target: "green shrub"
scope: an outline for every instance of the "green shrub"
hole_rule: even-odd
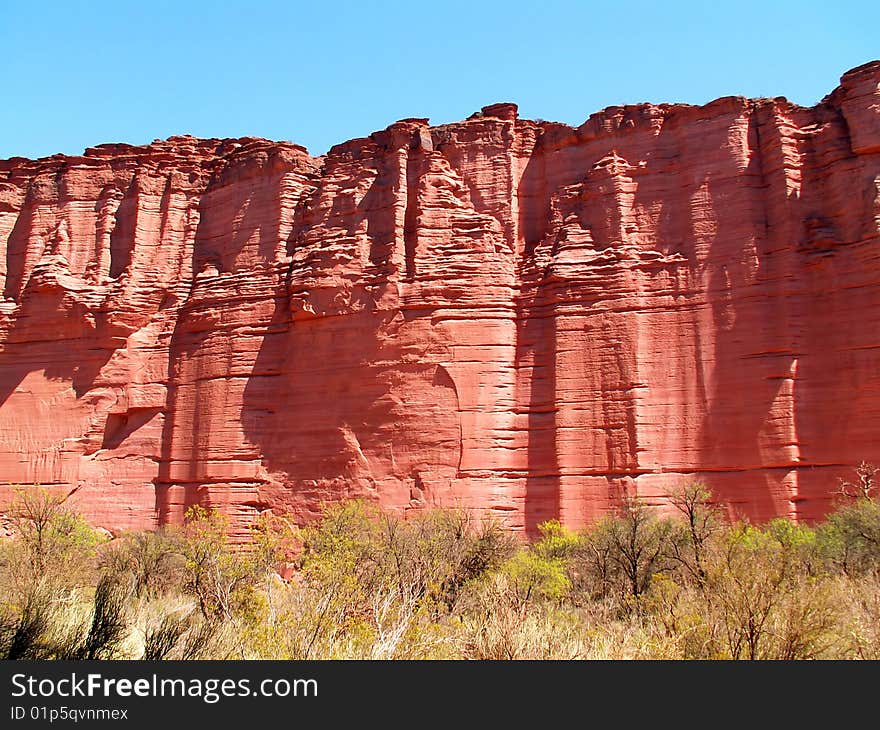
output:
[[[864,471],[861,494],[847,495],[824,523],[810,527],[779,518],[762,525],[725,522],[702,485],[688,484],[670,494],[671,519],[639,499],[625,500],[619,509],[577,533],[552,520],[541,525],[537,541],[520,545],[497,524],[458,510],[429,510],[403,519],[362,501],[330,504],[316,523],[298,529],[281,516],[265,514],[256,520],[248,544],[230,542],[226,518],[214,511],[193,507],[180,527],[126,534],[97,550],[100,538],[74,511],[68,498],[37,488],[18,494],[12,513],[15,538],[0,541],[0,659],[200,658],[338,659],[519,659],[624,658],[757,659],[880,658],[880,510],[874,496],[873,472]],[[289,582],[276,572],[281,563],[297,567]]]

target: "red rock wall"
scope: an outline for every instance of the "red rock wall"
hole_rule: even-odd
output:
[[[838,479],[862,460],[880,460],[874,436],[880,410],[880,62],[846,73],[839,88],[812,110],[776,100],[720,99],[705,106],[645,105],[607,108],[577,128],[518,119],[514,105],[495,104],[467,121],[433,128],[424,120],[407,120],[312,159],[298,146],[255,139],[217,141],[178,137],[144,147],[105,144],[80,156],[0,162],[0,500],[8,500],[15,483],[78,487],[76,502],[96,523],[116,530],[179,520],[192,503],[222,506],[239,532],[267,506],[290,510],[306,520],[326,501],[359,496],[402,511],[443,503],[489,512],[528,532],[549,517],[577,526],[606,511],[625,492],[660,500],[680,482],[701,478],[736,512],[760,520],[779,514],[810,520],[826,512]]]

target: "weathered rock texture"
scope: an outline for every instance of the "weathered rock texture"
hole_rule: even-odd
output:
[[[811,110],[777,99],[722,98],[702,107],[649,104],[605,109],[577,127],[518,119],[515,105],[495,104],[465,122],[436,127],[412,118],[312,159],[300,146],[257,139],[203,140],[180,136],[144,147],[105,144],[76,157],[0,161],[0,344],[0,473],[5,501],[16,483],[79,486],[78,505],[96,522],[113,530],[179,520],[194,502],[223,507],[240,533],[261,509],[281,507],[307,520],[324,501],[359,496],[402,511],[441,503],[492,512],[520,530],[554,517],[576,526],[604,512],[625,492],[661,498],[683,480],[702,479],[727,503],[755,520],[782,514],[810,520],[825,512],[838,479],[860,461],[880,459],[880,126],[880,61],[846,73],[839,88]]]

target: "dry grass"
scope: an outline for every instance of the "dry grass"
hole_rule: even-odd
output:
[[[635,502],[582,534],[549,522],[537,543],[517,548],[494,524],[474,523],[461,513],[439,511],[405,523],[357,502],[331,507],[320,524],[293,533],[283,520],[263,523],[253,552],[234,551],[226,542],[221,517],[201,512],[183,530],[128,535],[95,554],[96,539],[63,503],[33,496],[18,517],[23,527],[17,538],[0,545],[0,657],[12,659],[92,658],[173,659],[226,658],[311,659],[643,660],[648,659],[880,659],[880,512],[870,496],[849,501],[824,524],[811,529],[777,521],[762,527],[724,524],[715,514],[704,491],[695,488],[682,494],[682,520],[661,520]],[[284,582],[272,566],[293,559],[299,567],[294,580]],[[27,527],[28,510],[39,518],[39,529]],[[77,569],[52,571],[50,559]],[[27,560],[39,560],[47,569],[41,574]]]

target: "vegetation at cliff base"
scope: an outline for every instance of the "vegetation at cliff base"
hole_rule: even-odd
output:
[[[190,509],[184,525],[108,538],[89,527],[67,498],[40,487],[20,489],[7,512],[12,538],[0,540],[0,657],[8,659],[153,659],[241,658],[252,659],[880,659],[880,512],[871,469],[863,466],[855,483],[842,485],[835,509],[823,523],[808,527],[780,518],[761,525],[726,521],[702,484],[685,484],[661,511],[637,498],[624,500],[618,510],[579,532],[552,521],[541,524],[539,539],[524,545],[497,523],[454,510],[429,510],[405,520],[358,500],[328,505],[317,523],[297,528],[281,516],[264,515],[255,522],[247,545],[232,545],[224,516],[201,506]]]

